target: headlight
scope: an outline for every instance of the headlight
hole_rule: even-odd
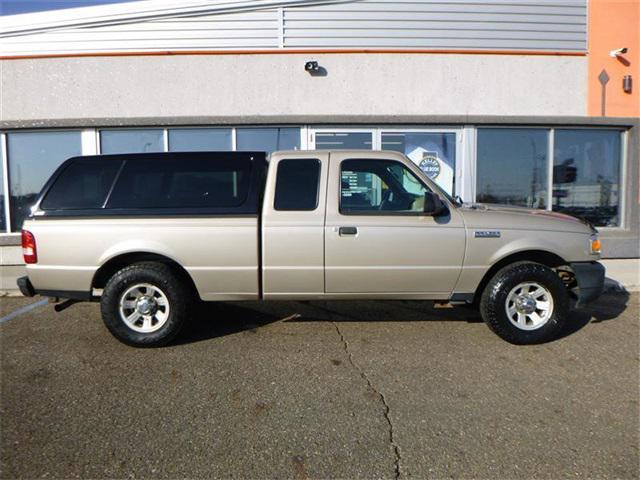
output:
[[[593,254],[599,254],[601,251],[601,242],[596,234],[590,236],[590,253]]]

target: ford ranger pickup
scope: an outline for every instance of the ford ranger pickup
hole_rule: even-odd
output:
[[[40,295],[66,300],[58,308],[77,301],[99,301],[104,324],[116,338],[132,346],[160,346],[172,341],[191,317],[194,301],[386,299],[424,300],[476,306],[487,325],[499,336],[514,344],[540,343],[556,337],[567,321],[573,298],[581,305],[598,297],[603,289],[604,274],[597,231],[584,220],[549,211],[494,205],[464,203],[446,193],[406,156],[390,151],[285,151],[272,154],[268,163],[264,152],[208,152],[105,155],[71,158],[61,165],[47,182],[22,229],[22,245],[27,275],[18,280],[19,289],[27,296]]]

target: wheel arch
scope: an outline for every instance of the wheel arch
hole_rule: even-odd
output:
[[[193,279],[187,270],[175,260],[165,255],[151,252],[137,251],[122,253],[111,258],[101,265],[94,275],[92,280],[91,289],[102,289],[113,275],[120,270],[134,263],[149,262],[155,262],[164,264],[170,267],[180,279],[186,282],[189,287],[195,294],[199,294],[197,288]]]
[[[563,265],[567,265],[569,263],[558,255],[554,253],[544,250],[524,250],[506,255],[494,263],[484,275],[474,293],[474,303],[478,302],[486,286],[498,271],[508,265],[518,262],[527,261],[539,263],[552,268],[556,268]]]

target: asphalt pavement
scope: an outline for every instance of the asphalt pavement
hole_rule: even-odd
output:
[[[121,345],[102,325],[97,304],[79,304],[57,314],[49,303],[11,313],[40,299],[0,298],[0,328],[0,466],[2,478],[390,478],[639,478],[639,355],[640,345],[639,294],[607,294],[589,309],[572,312],[570,328],[556,342],[526,347],[507,344],[489,331],[475,312],[465,308],[436,309],[422,302],[339,302],[218,304],[203,306],[187,332],[168,348],[142,350]]]

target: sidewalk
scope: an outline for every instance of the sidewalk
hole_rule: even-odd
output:
[[[600,262],[605,266],[607,279],[605,284],[608,289],[619,290],[623,288],[627,291],[632,292],[636,292],[640,291],[640,259],[607,259]]]

